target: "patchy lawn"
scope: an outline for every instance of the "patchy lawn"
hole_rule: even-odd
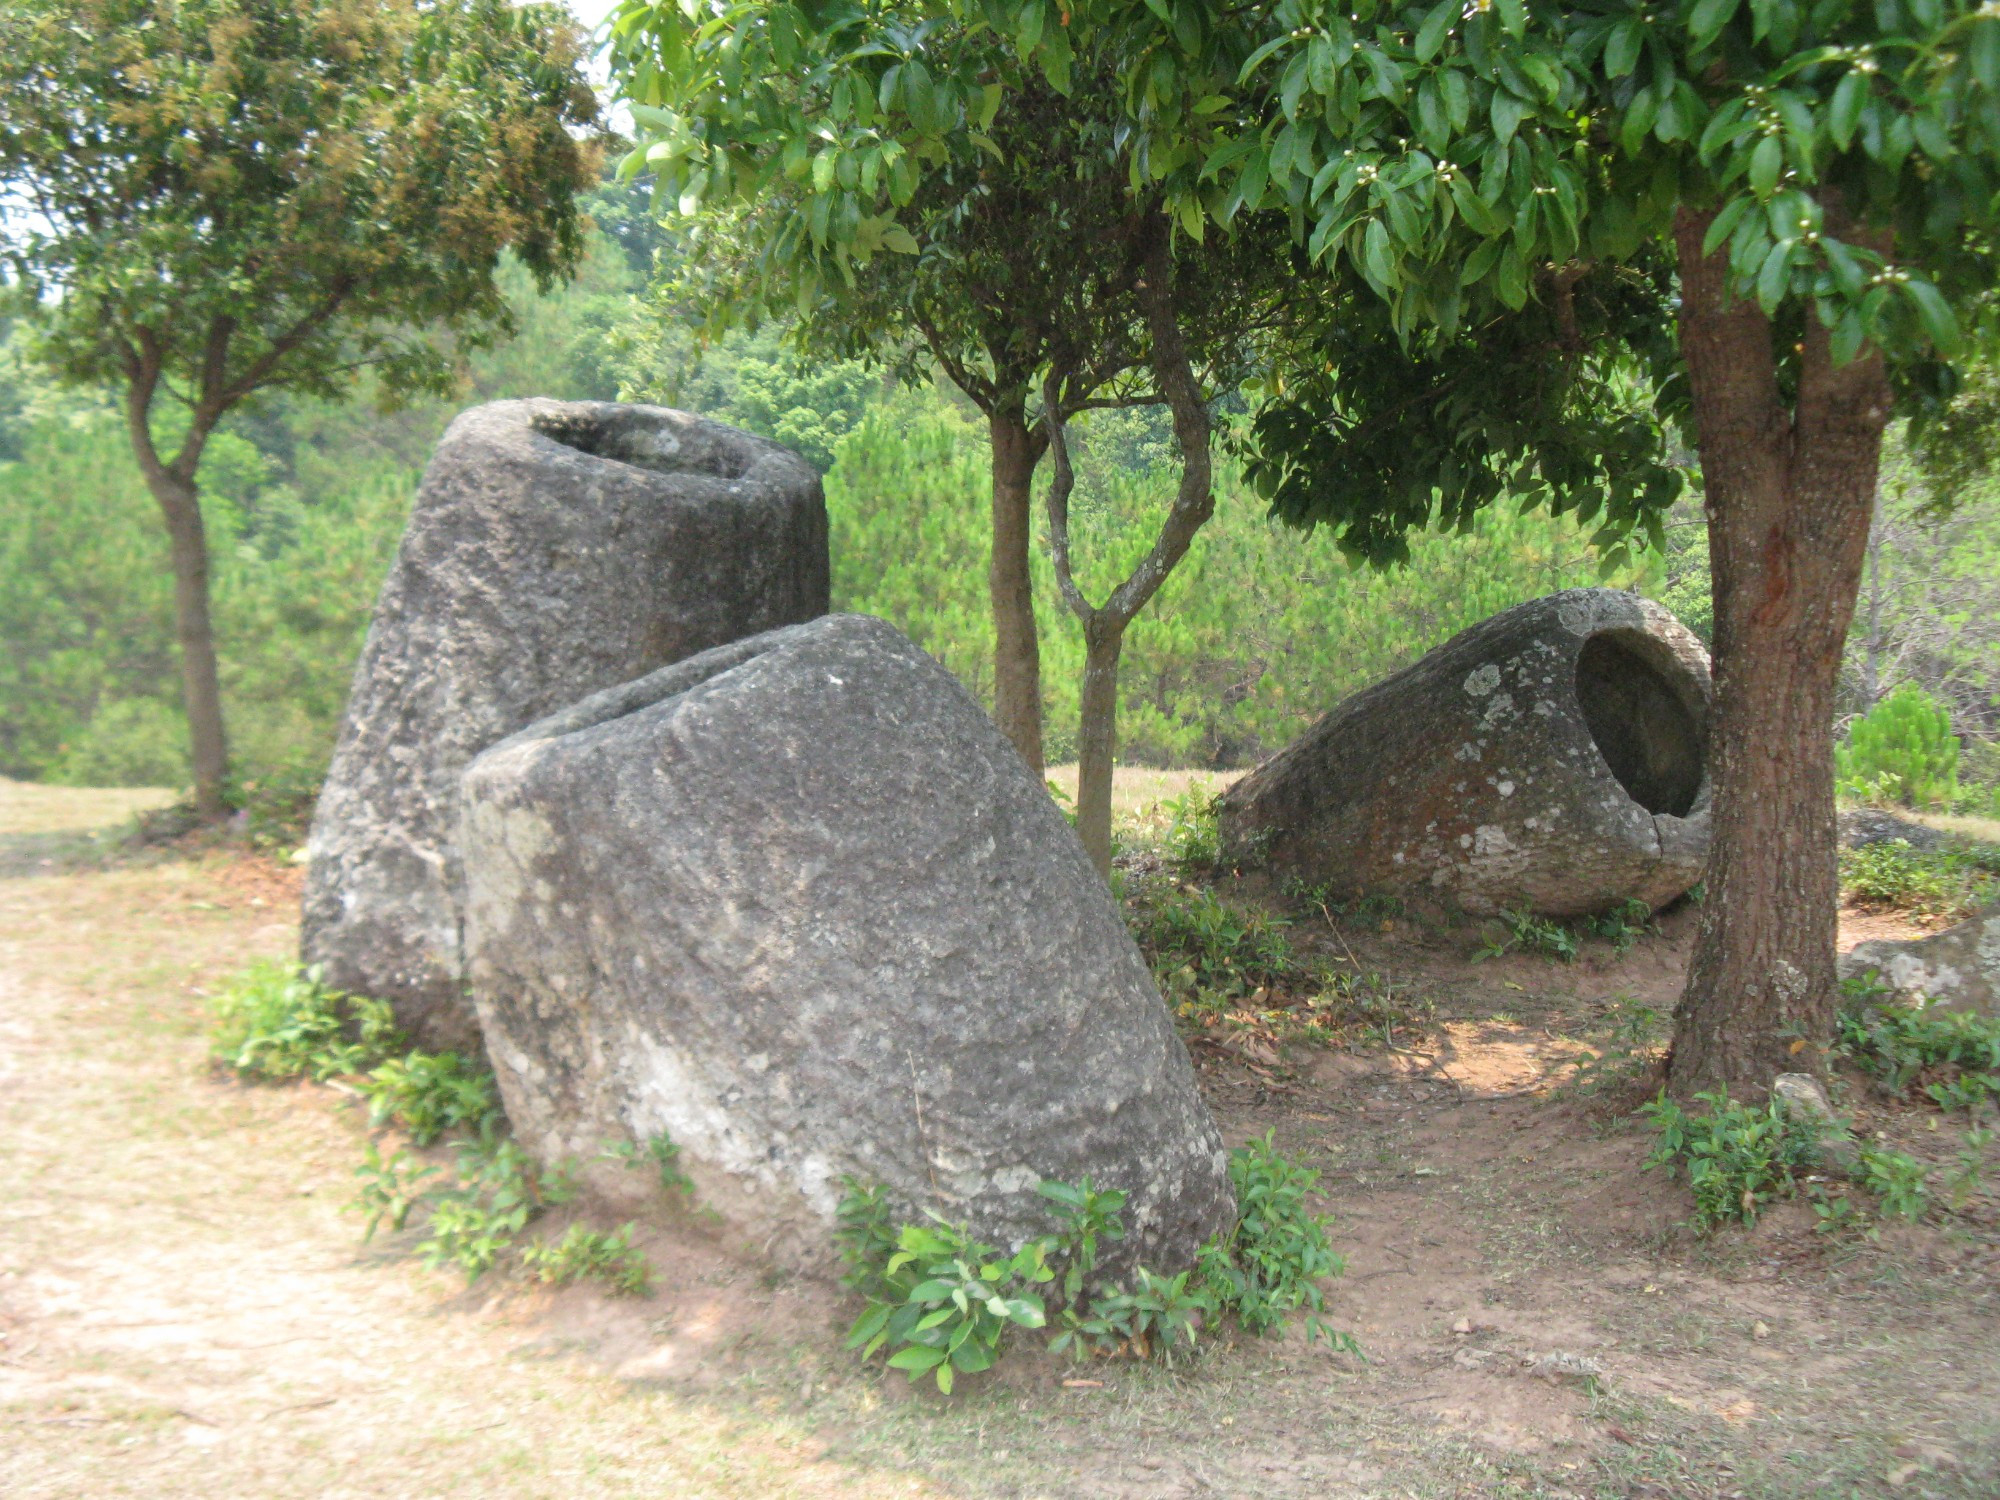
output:
[[[1649,1040],[1631,1018],[1671,1003],[1691,925],[1682,914],[1620,956],[1594,942],[1569,966],[1519,952],[1475,963],[1481,934],[1392,919],[1347,926],[1292,913],[1300,950],[1382,980],[1386,1027],[1350,1026],[1335,1047],[1290,1046],[1273,1066],[1200,1046],[1203,1084],[1232,1143],[1265,1133],[1318,1169],[1348,1274],[1329,1288],[1332,1319],[1361,1340],[1365,1363],[1289,1339],[1214,1347],[1189,1371],[1055,1361],[1026,1345],[950,1402],[854,1363],[837,1345],[851,1310],[834,1291],[745,1263],[694,1215],[641,1226],[660,1290],[639,1300],[426,1273],[408,1257],[409,1236],[363,1247],[348,1200],[366,1123],[336,1089],[241,1087],[207,1068],[204,997],[249,960],[292,950],[298,870],[241,854],[46,867],[18,851],[105,813],[38,810],[1,830],[0,995],[0,1487],[7,1496],[1212,1496],[1995,1496],[2000,1463],[2000,1231],[1991,1186],[1948,1224],[1885,1230],[1879,1240],[1828,1240],[1796,1205],[1704,1242],[1687,1235],[1685,1188],[1641,1167],[1648,1143],[1628,1112],[1645,1092]],[[1856,1095],[1846,1101],[1893,1144],[1945,1156],[1964,1120]],[[1578,1079],[1576,1064],[1610,1048],[1611,1060]]]

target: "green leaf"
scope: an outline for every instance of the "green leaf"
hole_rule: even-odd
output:
[[[1443,0],[1428,15],[1418,32],[1415,43],[1415,57],[1421,63],[1429,63],[1438,53],[1461,12],[1460,0]]]
[[[1835,90],[1828,110],[1827,127],[1829,135],[1837,147],[1846,151],[1853,138],[1869,93],[1869,76],[1858,69],[1851,69],[1841,80]]]
[[[1757,278],[1756,289],[1757,301],[1767,316],[1774,314],[1788,290],[1792,253],[1797,242],[1787,239],[1775,243],[1767,254]]]
[[[890,1356],[887,1362],[889,1366],[917,1374],[934,1368],[945,1362],[946,1356],[943,1350],[924,1346],[906,1346]]]
[[[1779,136],[1772,134],[1763,137],[1752,153],[1748,172],[1750,188],[1761,198],[1768,197],[1774,189],[1781,174],[1784,161],[1782,141]]]
[[[1364,236],[1363,270],[1379,287],[1392,289],[1398,285],[1395,263],[1386,226],[1379,216],[1370,221]]]
[[[1503,143],[1512,138],[1522,119],[1528,114],[1530,107],[1527,103],[1506,90],[1496,86],[1490,107],[1491,124],[1496,138]]]
[[[1925,333],[1938,353],[1948,357],[1957,349],[1959,342],[1958,322],[1949,304],[1936,286],[1928,280],[1914,278],[1901,284],[1903,292],[1914,304]]]
[[[1503,27],[1509,35],[1518,40],[1526,33],[1526,18],[1523,0],[1498,0],[1497,8]]]
[[[1711,255],[1728,239],[1745,215],[1755,207],[1755,201],[1749,198],[1738,196],[1725,205],[1712,222],[1704,237],[1702,248],[1703,258]]]
[[[1734,16],[1741,0],[1698,0],[1688,18],[1688,32],[1698,47],[1705,47],[1715,38]]]
[[[1612,30],[1604,52],[1603,64],[1606,74],[1613,78],[1623,77],[1632,71],[1637,61],[1643,41],[1643,31],[1637,17],[1629,17]]]

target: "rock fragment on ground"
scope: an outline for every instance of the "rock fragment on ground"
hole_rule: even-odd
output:
[[[1109,894],[1043,788],[953,677],[890,625],[864,616],[832,616],[723,647],[590,699],[487,750],[465,775],[463,818],[471,973],[490,1056],[517,1136],[540,1158],[592,1157],[605,1141],[674,1140],[702,1203],[782,1262],[823,1268],[843,1178],[884,1185],[903,1215],[933,1210],[1003,1248],[1050,1228],[1040,1180],[1093,1181],[1131,1194],[1113,1261],[1179,1269],[1233,1214],[1224,1149],[1165,1008]]]
[[[1620,591],[1577,588],[1525,603],[1471,627],[1406,670],[1340,704],[1289,746],[1233,786],[1219,801],[1225,856],[1349,896],[1375,892],[1429,895],[1481,914],[1521,906],[1552,917],[1593,913],[1632,898],[1657,907],[1684,893],[1702,874],[1709,840],[1708,661],[1700,642],[1660,605]]]
[[[451,839],[459,775],[475,755],[506,735],[581,697],[724,642],[824,613],[828,596],[827,524],[818,478],[798,456],[772,442],[689,414],[645,406],[524,400],[478,406],[455,419],[435,451],[375,612],[311,835],[301,946],[334,987],[391,1000],[400,1023],[430,1048],[477,1045],[460,948],[459,857]]]
[[[2000,905],[1941,931],[1920,939],[1870,941],[1859,944],[1839,959],[1843,979],[1872,974],[1904,1002],[1926,1001],[1951,1009],[2000,1017]]]

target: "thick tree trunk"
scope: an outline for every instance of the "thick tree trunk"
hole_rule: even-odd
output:
[[[1818,1070],[1830,1041],[1836,1008],[1837,848],[1833,795],[1832,724],[1840,661],[1860,582],[1889,395],[1881,361],[1871,350],[1842,369],[1833,369],[1825,330],[1809,315],[1801,349],[1798,394],[1789,409],[1780,391],[1770,324],[1754,304],[1728,295],[1724,259],[1699,254],[1709,216],[1685,213],[1677,229],[1682,287],[1680,342],[1689,373],[1706,494],[1714,597],[1713,838],[1699,935],[1678,1013],[1668,1081],[1678,1097],[1720,1087],[1760,1096],[1778,1072]]]
[[[989,586],[994,632],[994,719],[1038,778],[1044,774],[1039,648],[1030,570],[1032,481],[1043,443],[1027,425],[1023,410],[998,407],[988,414],[991,449],[992,517]]]
[[[1116,745],[1117,682],[1125,622],[1099,615],[1086,624],[1086,662],[1081,694],[1078,736],[1078,790],[1076,802],[1077,830],[1084,849],[1100,873],[1108,878],[1111,866],[1111,814]]]
[[[197,486],[169,472],[157,471],[149,476],[149,486],[163,513],[169,535],[185,710],[189,725],[196,808],[202,817],[213,820],[225,816],[226,745],[217,658],[210,610],[209,567],[203,520]]]

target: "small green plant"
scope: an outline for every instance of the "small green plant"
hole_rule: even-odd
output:
[[[400,1059],[392,1059],[375,1067],[359,1084],[369,1104],[371,1126],[378,1127],[392,1120],[406,1130],[418,1146],[428,1145],[449,1130],[461,1127],[477,1131],[501,1117],[497,1092],[492,1074],[452,1052],[431,1054],[413,1050]]]
[[[1968,1130],[1957,1156],[1957,1165],[1946,1181],[1947,1197],[1953,1211],[1963,1211],[1980,1190],[1986,1170],[1986,1152],[1996,1134],[1991,1127],[1979,1125]]]
[[[1204,783],[1191,783],[1180,796],[1166,801],[1161,808],[1168,820],[1163,841],[1165,856],[1182,873],[1212,869],[1220,859],[1220,841],[1218,812],[1219,794]]]
[[[1617,955],[1622,956],[1632,948],[1640,938],[1655,930],[1653,909],[1645,902],[1635,898],[1622,901],[1608,909],[1584,920],[1584,926],[1591,935],[1609,942]]]
[[[430,1269],[455,1266],[472,1282],[494,1267],[530,1222],[550,1207],[569,1202],[575,1192],[566,1170],[543,1172],[513,1140],[503,1135],[496,1121],[489,1119],[477,1136],[453,1143],[456,1157],[455,1185],[433,1195],[427,1237],[416,1250]]]
[[[1498,957],[1517,950],[1540,954],[1567,963],[1574,961],[1580,951],[1577,933],[1565,923],[1536,916],[1525,908],[1516,910],[1502,910],[1499,919],[1503,930],[1500,936],[1490,941],[1475,954],[1475,960]]]
[[[1859,907],[1905,911],[1918,916],[1959,917],[1975,911],[1993,892],[1995,885],[1989,865],[1990,855],[1959,845],[1947,845],[1935,850],[1919,850],[1900,838],[1843,850],[1840,857],[1842,899]]]
[[[1841,795],[1879,804],[1918,807],[1952,804],[1956,796],[1960,741],[1951,731],[1948,711],[1915,683],[1906,683],[1878,701],[1869,712],[1852,722],[1846,740],[1835,751],[1837,786]]]
[[[1839,1020],[1838,1044],[1843,1053],[1879,1081],[1886,1092],[1903,1097],[1916,1083],[1940,1109],[1975,1108],[2000,1093],[2000,1019],[1933,1006],[1911,1007],[1881,1002],[1882,990],[1877,986],[1867,993],[1878,1002],[1861,1009],[1844,1011]]]
[[[1157,1358],[1169,1364],[1193,1351],[1203,1326],[1227,1314],[1253,1335],[1278,1330],[1293,1312],[1305,1310],[1308,1336],[1358,1354],[1354,1339],[1325,1325],[1319,1280],[1343,1269],[1322,1222],[1305,1206],[1318,1174],[1287,1161],[1268,1136],[1232,1153],[1230,1170],[1239,1210],[1232,1229],[1203,1246],[1194,1268],[1170,1277],[1139,1265],[1121,1284],[1104,1285],[1098,1277],[1102,1247],[1123,1238],[1123,1191],[1049,1181],[1038,1185],[1057,1229],[1005,1257],[932,1214],[932,1224],[900,1227],[884,1190],[848,1179],[837,1212],[836,1240],[846,1267],[842,1282],[869,1302],[845,1340],[866,1359],[887,1348],[889,1364],[917,1378],[931,1372],[941,1391],[950,1392],[956,1375],[989,1368],[1010,1328],[1045,1326],[1049,1308],[1036,1288],[1052,1283],[1060,1311],[1052,1351]]]
[[[614,1160],[635,1168],[650,1162],[657,1172],[662,1189],[670,1194],[693,1195],[694,1182],[679,1164],[681,1149],[664,1130],[642,1143],[633,1142],[606,1142],[600,1154],[603,1159]]]
[[[378,1145],[372,1140],[365,1147],[364,1161],[353,1173],[362,1182],[358,1196],[348,1207],[365,1215],[363,1242],[368,1242],[384,1222],[395,1232],[403,1230],[411,1213],[426,1200],[431,1190],[423,1185],[439,1175],[441,1168],[414,1161],[407,1149],[399,1149],[387,1159],[381,1156]]]
[[[1659,1010],[1621,994],[1607,1005],[1602,1039],[1596,1042],[1597,1050],[1578,1064],[1573,1083],[1575,1091],[1587,1098],[1617,1093],[1633,1084],[1653,1065],[1667,1021]]]
[[[1856,1181],[1879,1198],[1883,1214],[1913,1222],[1922,1219],[1928,1210],[1929,1200],[1926,1171],[1922,1164],[1906,1154],[1864,1146],[1859,1153]]]
[[[1151,954],[1156,975],[1165,986],[1180,975],[1180,988],[1190,986],[1228,1000],[1291,979],[1299,972],[1283,919],[1226,903],[1207,890],[1175,891],[1142,914],[1139,937]]]
[[[1030,1288],[1054,1279],[1047,1262],[1048,1240],[1032,1240],[1010,1257],[972,1239],[964,1228],[937,1221],[930,1225],[906,1225],[896,1233],[894,1250],[877,1270],[870,1266],[864,1276],[870,1305],[847,1333],[846,1347],[860,1350],[864,1359],[888,1348],[887,1365],[905,1371],[912,1381],[930,1373],[941,1393],[951,1393],[957,1375],[983,1372],[995,1363],[1004,1337],[1012,1327],[1039,1328],[1047,1322],[1044,1303]],[[852,1211],[866,1227],[880,1199],[858,1203]],[[870,1249],[875,1245],[872,1226],[855,1230]],[[839,1221],[846,1232],[851,1213],[843,1202]]]
[[[1038,1193],[1049,1202],[1056,1225],[1056,1257],[1062,1265],[1060,1288],[1063,1306],[1074,1309],[1078,1307],[1096,1269],[1101,1245],[1124,1238],[1124,1228],[1121,1213],[1128,1195],[1117,1189],[1096,1189],[1088,1175],[1078,1185],[1047,1180],[1038,1185]]]
[[[1045,778],[1045,787],[1052,801],[1054,801],[1065,819],[1074,827],[1077,820],[1077,814],[1074,797],[1058,782],[1051,778]]]
[[[345,995],[323,985],[321,968],[267,960],[250,968],[213,1002],[215,1022],[210,1048],[217,1061],[243,1077],[274,1081],[308,1078],[317,1081],[359,1073],[385,1057],[398,1041],[390,1007],[383,1001]]]
[[[1202,1325],[1218,1311],[1215,1293],[1189,1270],[1168,1278],[1142,1266],[1136,1269],[1130,1291],[1122,1289],[1101,1293],[1090,1300],[1087,1312],[1067,1311],[1062,1330],[1051,1342],[1052,1353],[1086,1350],[1105,1356],[1128,1355],[1144,1359],[1157,1358],[1168,1366],[1194,1351]]]
[[[1662,1093],[1640,1110],[1659,1135],[1645,1167],[1683,1168],[1694,1196],[1696,1232],[1706,1233],[1725,1223],[1754,1223],[1763,1204],[1775,1198],[1792,1196],[1800,1177],[1820,1163],[1819,1139],[1814,1131],[1792,1119],[1775,1099],[1761,1109],[1735,1101],[1722,1091],[1695,1095],[1705,1111],[1689,1113]]]
[[[1231,1153],[1229,1170],[1239,1214],[1230,1231],[1203,1249],[1199,1271],[1221,1310],[1231,1313],[1248,1333],[1259,1336],[1280,1328],[1293,1311],[1304,1310],[1308,1340],[1324,1337],[1333,1347],[1359,1352],[1350,1335],[1332,1329],[1324,1322],[1324,1299],[1318,1282],[1344,1271],[1344,1261],[1330,1246],[1327,1223],[1310,1212],[1305,1199],[1318,1183],[1318,1172],[1295,1165],[1276,1150],[1272,1133]]]
[[[524,1266],[544,1283],[564,1285],[583,1280],[598,1280],[618,1294],[639,1296],[650,1292],[652,1268],[645,1254],[632,1242],[636,1224],[628,1223],[612,1233],[599,1231],[574,1223],[559,1241],[525,1247],[520,1254]]]

